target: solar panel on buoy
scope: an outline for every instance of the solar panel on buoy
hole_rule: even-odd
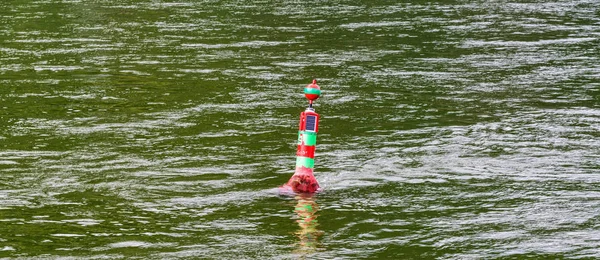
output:
[[[313,115],[307,115],[306,118],[306,125],[305,129],[306,131],[310,131],[315,132],[316,128],[316,125],[317,117]]]

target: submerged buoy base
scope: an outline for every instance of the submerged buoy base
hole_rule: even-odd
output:
[[[317,192],[320,188],[320,186],[313,173],[313,169],[304,167],[296,167],[296,170],[294,174],[287,183],[280,187],[284,189],[290,190],[296,193],[313,193]]]

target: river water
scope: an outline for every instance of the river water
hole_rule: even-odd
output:
[[[316,1],[10,0],[0,2],[0,257],[18,258],[159,259],[469,259],[522,258],[600,258],[600,2],[595,0],[563,1],[382,1]],[[308,104],[301,91],[315,77],[324,93],[314,106],[321,117],[316,156],[316,176],[325,190],[315,196],[282,196],[274,189],[288,180],[294,171],[298,116]]]

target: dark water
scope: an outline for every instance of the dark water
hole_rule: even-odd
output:
[[[9,0],[0,2],[0,258],[93,258],[310,259],[411,259],[600,258],[600,3],[596,1],[451,1],[400,3],[391,1],[170,1]],[[324,93],[315,106],[322,117],[317,148],[316,175],[325,191],[312,198],[280,196],[272,189],[286,182],[294,171],[298,115],[306,105],[301,89],[316,77]]]

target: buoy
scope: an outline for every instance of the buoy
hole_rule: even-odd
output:
[[[285,189],[290,189],[296,193],[314,193],[318,191],[320,187],[318,182],[314,176],[315,155],[317,135],[320,116],[315,111],[313,107],[313,102],[318,99],[321,93],[320,87],[317,84],[316,80],[312,80],[312,84],[307,85],[304,89],[305,96],[309,101],[309,106],[305,111],[300,114],[300,118],[298,135],[295,172],[288,182],[281,187]]]

